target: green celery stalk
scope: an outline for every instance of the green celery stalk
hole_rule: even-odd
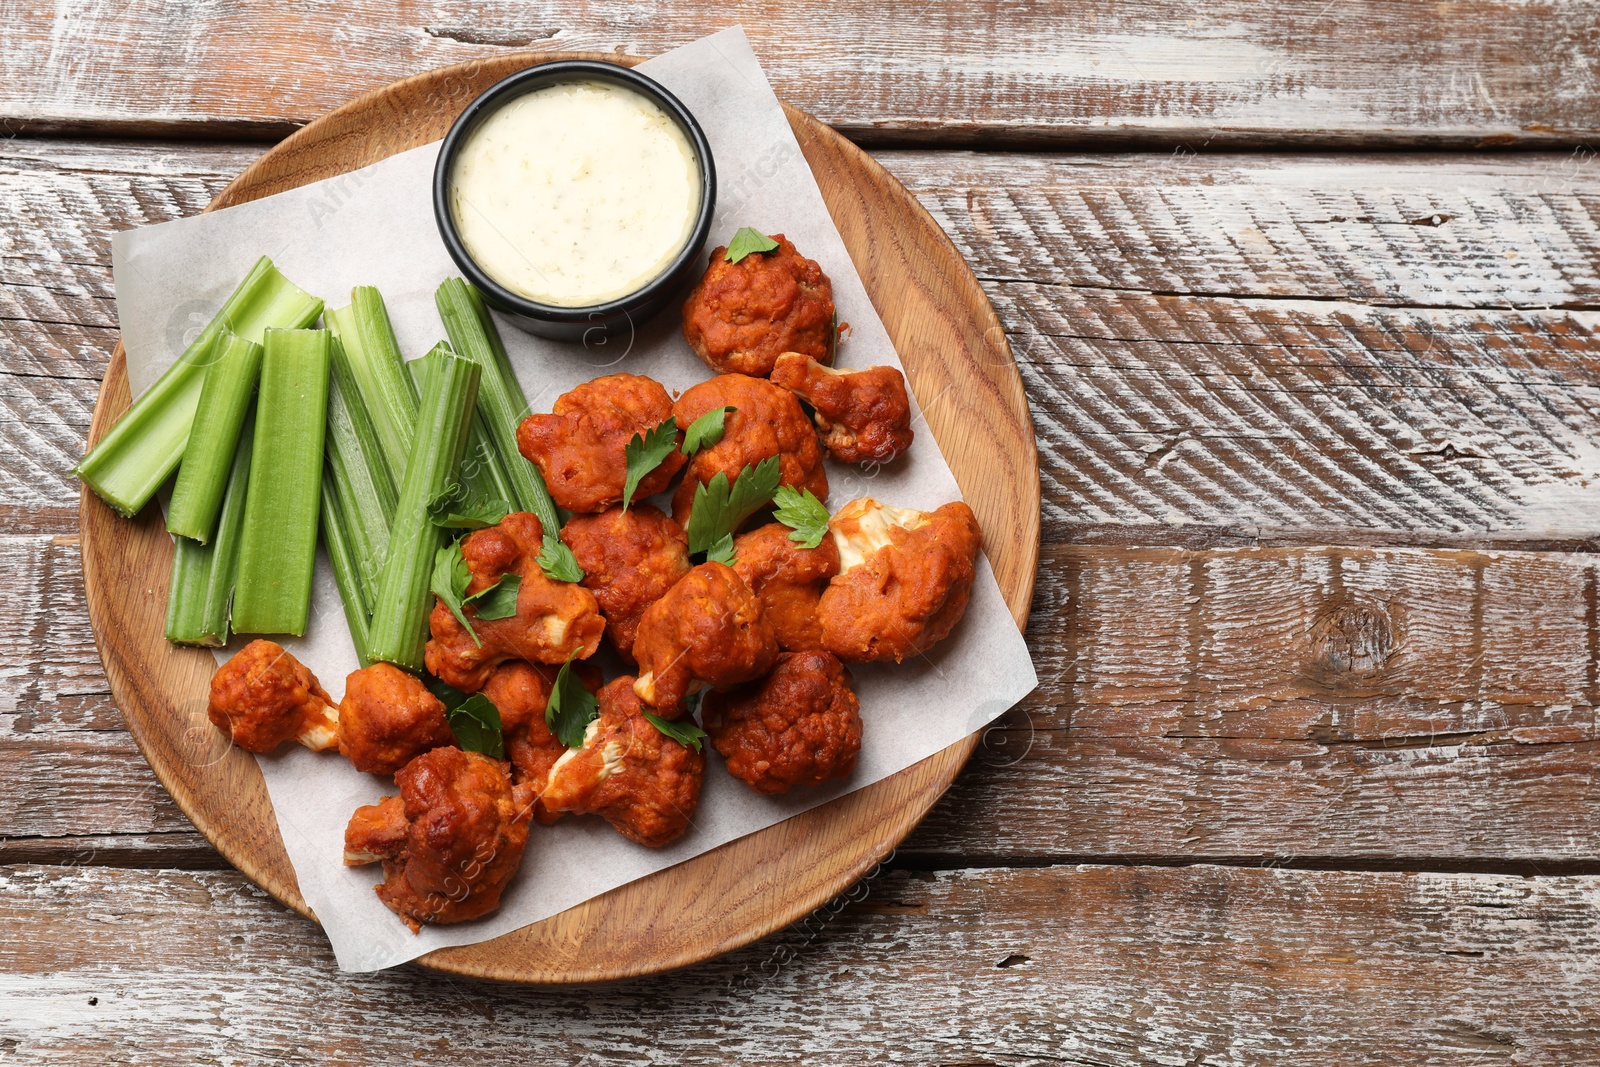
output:
[[[206,545],[182,536],[176,537],[166,625],[166,638],[174,643],[222,647],[230,636],[230,612],[239,558],[253,443],[253,414],[247,411],[231,467],[213,538]]]
[[[263,256],[205,329],[162,376],[140,396],[107,435],[74,467],[74,473],[110,506],[125,517],[141,511],[182,460],[212,348],[224,329],[258,344],[267,328],[300,328],[315,322],[322,310],[322,302],[291,283]]]
[[[402,370],[403,358],[380,292],[371,286],[360,286],[351,290],[351,305],[326,312],[325,322],[344,347],[356,392],[367,411],[383,450],[380,457],[395,485],[401,480],[403,463],[409,452],[417,418],[418,392],[411,378]]]
[[[348,535],[338,496],[333,485],[335,476],[330,468],[324,471],[321,492],[321,525],[324,545],[335,579],[355,650],[362,668],[372,663],[369,652],[370,613],[371,605],[368,596],[368,583]]]
[[[433,597],[429,589],[434,556],[441,543],[441,533],[432,523],[427,506],[453,483],[470,431],[482,370],[478,364],[436,348],[427,358],[435,364],[427,372],[412,449],[408,456],[391,533],[390,549],[380,579],[369,636],[370,657],[420,673],[424,666],[423,655]]]
[[[398,495],[382,457],[383,450],[354,381],[341,343],[335,337],[331,344],[332,376],[328,398],[327,457],[333,488],[339,500],[344,531],[370,598],[388,548],[389,533]]]
[[[211,540],[238,447],[240,430],[250,410],[259,375],[262,353],[262,346],[224,331],[213,347],[213,358],[205,370],[192,428],[188,437],[167,512],[167,531],[203,543]]]
[[[515,508],[517,496],[498,454],[480,403],[475,411],[473,423],[458,475],[465,499],[481,502],[499,500]],[[406,363],[409,375],[419,392],[424,388],[424,380],[430,361],[425,358]],[[451,352],[448,342],[440,342],[429,354],[440,351]]]
[[[529,412],[527,401],[517,381],[493,320],[477,291],[459,277],[446,280],[436,292],[436,304],[455,352],[483,367],[483,407],[488,428],[516,495],[510,502],[520,510],[534,512],[547,532],[554,533],[560,529],[559,516],[538,469],[521,455],[516,442],[516,432],[521,421]]]
[[[304,633],[308,617],[317,533],[331,359],[331,336],[326,330],[275,330],[266,331],[251,467],[232,624],[238,633]]]

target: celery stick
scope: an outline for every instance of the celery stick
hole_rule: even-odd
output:
[[[247,411],[231,466],[215,532],[209,544],[202,544],[185,537],[176,537],[166,628],[167,639],[176,643],[222,647],[229,639],[231,602],[235,584],[252,451],[253,415]]]
[[[321,493],[321,526],[324,544],[340,595],[341,601],[356,653],[362,668],[371,664],[368,648],[370,621],[370,601],[368,597],[368,584],[348,536],[338,497],[333,485],[335,476],[330,468],[324,471]]]
[[[340,502],[343,528],[370,599],[387,550],[397,494],[382,458],[382,448],[354,382],[340,342],[335,337],[331,343],[332,367],[328,406],[327,458],[335,492]]]
[[[433,603],[429,588],[434,556],[442,537],[431,521],[427,506],[452,484],[470,431],[481,373],[480,365],[436,348],[427,358],[435,364],[428,371],[412,448],[408,456],[391,533],[390,549],[384,565],[370,629],[369,652],[373,659],[421,672],[428,618]]]
[[[205,372],[192,427],[167,511],[167,531],[203,543],[211,540],[238,447],[240,431],[252,405],[262,358],[261,346],[225,331],[213,347],[213,357]]]
[[[350,369],[361,402],[366,409],[383,450],[381,459],[395,485],[401,480],[404,460],[409,453],[417,416],[418,393],[411,379],[402,369],[403,360],[382,296],[376,288],[363,286],[352,289],[350,306],[326,312],[325,322],[344,346]]]
[[[325,330],[275,330],[266,331],[253,451],[233,613],[235,632],[304,634],[308,616],[317,535],[331,357],[331,335]]]
[[[520,510],[532,512],[539,518],[545,530],[553,533],[561,529],[558,514],[538,469],[521,455],[516,445],[516,432],[521,421],[529,412],[527,401],[516,379],[494,323],[480,295],[459,277],[446,280],[436,292],[436,304],[456,353],[477,362],[483,368],[482,403],[488,428],[516,495],[510,502]]]
[[[214,343],[224,330],[259,344],[266,328],[299,328],[313,323],[322,311],[322,302],[293,285],[263,256],[205,329],[158,381],[142,394],[106,436],[73,469],[79,478],[121,515],[132,516],[144,507],[181,461],[201,392],[205,368]]]
[[[480,403],[475,411],[472,428],[458,473],[463,499],[478,502],[501,501],[512,507],[516,506],[517,496],[495,447]],[[430,361],[425,358],[408,362],[405,367],[417,389],[421,391]],[[447,342],[440,342],[429,354],[443,350],[447,355],[451,351]]]

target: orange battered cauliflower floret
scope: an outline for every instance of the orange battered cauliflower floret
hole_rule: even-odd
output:
[[[576,515],[564,526],[561,536],[586,574],[581,584],[594,594],[606,623],[606,634],[617,651],[628,663],[634,663],[632,649],[639,621],[646,609],[662,597],[689,569],[688,540],[681,526],[652,505],[635,505],[625,511],[617,505],[597,515]]]
[[[787,651],[821,649],[821,629],[816,612],[824,588],[840,569],[839,552],[831,537],[825,537],[816,549],[807,549],[790,538],[791,529],[779,523],[770,523],[738,536],[734,542],[735,558],[733,568],[762,600],[766,617],[773,627],[780,647]]]
[[[349,674],[338,722],[338,749],[359,771],[391,776],[419,754],[434,748],[455,743],[443,703],[416,676],[387,663],[377,663]]]
[[[814,419],[828,454],[840,463],[886,463],[909,448],[914,436],[911,427],[910,405],[903,374],[892,366],[878,366],[856,371],[832,369],[807,356],[791,352],[779,356],[770,380],[794,392],[814,408]]]
[[[478,644],[442,602],[437,602],[430,618],[431,638],[426,645],[425,656],[428,671],[447,684],[467,692],[478,692],[497,665],[513,658],[558,665],[573,657],[584,659],[594,654],[605,626],[593,594],[579,584],[553,581],[544,575],[537,562],[543,534],[538,518],[530,513],[511,513],[497,526],[474,531],[462,542],[462,555],[471,574],[468,596],[493,586],[504,574],[513,573],[521,578],[515,616],[494,620],[476,619],[473,605],[464,608],[482,645]]]
[[[445,746],[416,757],[394,776],[401,795],[356,810],[345,833],[345,863],[351,866],[383,861],[385,881],[376,888],[377,896],[416,933],[423,923],[454,923],[478,918],[498,908],[503,889],[520,867],[535,790],[530,785],[513,785],[503,763],[478,753]]]
[[[586,731],[582,747],[568,751],[552,768],[542,800],[552,811],[599,814],[626,838],[650,847],[661,847],[680,836],[690,823],[697,806],[705,768],[704,754],[664,735],[645,718],[631,677],[623,676],[607,684],[598,694],[599,714]]]
[[[949,503],[930,513],[882,505],[869,497],[846,504],[832,519],[829,530],[840,552],[841,570],[825,590],[817,607],[824,648],[846,662],[897,661],[926,650],[947,636],[967,609],[982,537],[972,510],[963,502]]]
[[[720,471],[732,485],[745,467],[773,456],[780,457],[781,484],[809,490],[820,500],[826,500],[828,485],[817,435],[794,394],[765,380],[737,374],[726,374],[702,382],[685,391],[673,407],[680,426],[687,428],[701,416],[721,406],[735,408],[724,417],[724,435],[717,444],[700,450],[689,462],[683,480],[673,498],[673,518],[682,525],[687,523],[697,486],[711,481]]]
[[[253,753],[270,753],[285,741],[295,740],[316,752],[336,746],[339,711],[311,672],[278,644],[260,638],[249,643],[214,673],[210,686],[208,716],[214,725],[229,733],[234,744]]]
[[[771,373],[775,358],[784,351],[796,351],[830,363],[834,344],[834,307],[831,283],[815,261],[803,257],[782,234],[771,235],[780,247],[768,253],[750,253],[735,263],[727,262],[725,245],[712,251],[707,271],[686,300],[683,310],[683,335],[690,346],[711,369],[764,377]]]
[[[512,764],[515,782],[531,784],[537,793],[542,793],[551,767],[567,750],[549,729],[545,715],[557,668],[520,661],[509,661],[496,668],[481,691],[496,707],[500,715],[506,755]],[[589,663],[574,663],[573,668],[583,685],[592,692],[597,692],[603,683],[599,668]],[[551,812],[540,802],[536,802],[533,815],[536,820],[547,825],[559,819],[560,813]]]
[[[561,508],[580,513],[599,512],[623,499],[627,472],[626,445],[636,435],[644,435],[673,416],[673,403],[663,386],[650,378],[631,374],[612,374],[582,384],[557,399],[551,414],[533,414],[524,419],[517,432],[519,452],[539,468],[554,500]],[[663,491],[685,462],[682,452],[674,451],[638,485],[633,499],[642,499]]]
[[[640,699],[665,718],[676,718],[684,712],[684,700],[697,680],[718,688],[734,685],[766,674],[778,653],[776,634],[764,614],[761,601],[733,569],[722,563],[708,562],[691,569],[670,591],[647,610],[640,624],[634,650],[641,673],[633,685]]]
[[[783,653],[769,677],[723,692],[708,693],[702,705],[702,722],[715,748],[724,758],[728,771],[760,794],[781,794],[796,785],[817,786],[831,779],[847,778],[855,767],[863,733],[858,700],[852,689],[850,674],[836,657],[824,652]]]

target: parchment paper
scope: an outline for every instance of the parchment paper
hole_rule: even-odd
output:
[[[854,776],[829,788],[798,790],[783,798],[759,798],[725,773],[712,750],[701,801],[691,830],[665,850],[632,845],[596,817],[571,818],[532,831],[523,867],[498,913],[476,922],[410,932],[373,894],[379,868],[346,868],[341,863],[343,829],[354,808],[395,792],[392,781],[359,773],[340,757],[298,748],[259,761],[302,892],[326,930],[342,969],[362,972],[392,966],[438,947],[478,942],[525,925],[904,769],[984,726],[1037,684],[1032,664],[985,559],[966,618],[951,637],[927,655],[897,666],[853,668],[865,726],[862,753]],[[112,242],[116,297],[134,391],[148,387],[208,320],[259,256],[266,253],[289,278],[337,308],[358,283],[382,290],[406,358],[419,358],[444,335],[432,297],[439,282],[458,273],[438,236],[429,200],[436,143],[352,173],[227,210],[117,234]],[[719,172],[720,196],[709,246],[724,243],[742,225],[785,234],[831,276],[840,319],[854,327],[839,362],[856,367],[900,362],[860,282],[782,111],[741,29],[732,28],[649,61],[640,68],[678,95],[705,127]],[[500,321],[500,331],[533,410],[548,411],[558,394],[602,372],[648,373],[676,392],[710,376],[680,337],[678,315],[670,308],[628,340],[586,347],[543,341]],[[960,496],[955,481],[919,413],[910,454],[875,472],[829,465],[832,507],[863,495],[927,510]],[[319,559],[309,635],[283,642],[339,698],[347,674],[358,666],[327,561]]]

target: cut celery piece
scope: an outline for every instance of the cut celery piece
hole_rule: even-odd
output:
[[[352,376],[339,339],[332,339],[332,376],[328,401],[327,460],[333,488],[341,504],[342,525],[370,600],[388,548],[389,532],[397,500],[397,488],[391,483],[387,466],[381,461],[382,449]]]
[[[227,486],[213,538],[204,545],[183,536],[176,537],[166,625],[166,638],[174,643],[222,647],[230,637],[230,612],[237,570],[253,442],[253,415],[247,411],[230,469]]]
[[[462,500],[482,503],[500,501],[515,509],[517,496],[502,463],[489,431],[481,401],[474,412],[473,423],[456,479],[461,491],[459,495]],[[425,368],[431,363],[425,358],[406,363],[406,368],[419,393],[424,387]],[[451,352],[448,342],[440,342],[433,351]]]
[[[269,259],[263,256],[205,329],[162,376],[136,400],[110,432],[74,467],[74,473],[111,507],[124,516],[132,516],[142,509],[177,467],[183,456],[213,345],[224,330],[259,344],[268,328],[300,328],[315,322],[322,310],[322,301],[303,291],[278,272]]]
[[[193,422],[167,510],[168,532],[203,543],[208,542],[214,531],[238,448],[241,429],[252,405],[262,358],[262,346],[225,331],[213,346],[211,364],[206,368]]]
[[[335,476],[330,468],[324,472],[321,494],[321,526],[324,546],[340,593],[341,602],[356,653],[362,667],[370,666],[369,639],[371,606],[367,580],[348,536],[338,496],[332,484]]]
[[[331,358],[331,335],[326,330],[268,330],[265,339],[253,450],[233,612],[234,631],[255,634],[303,634],[307,623],[318,528]]]
[[[342,344],[356,392],[367,413],[383,450],[379,458],[396,487],[403,476],[403,465],[410,450],[417,417],[418,390],[402,368],[403,360],[382,296],[376,288],[362,285],[351,290],[351,305],[327,311],[324,319],[329,327]]]

